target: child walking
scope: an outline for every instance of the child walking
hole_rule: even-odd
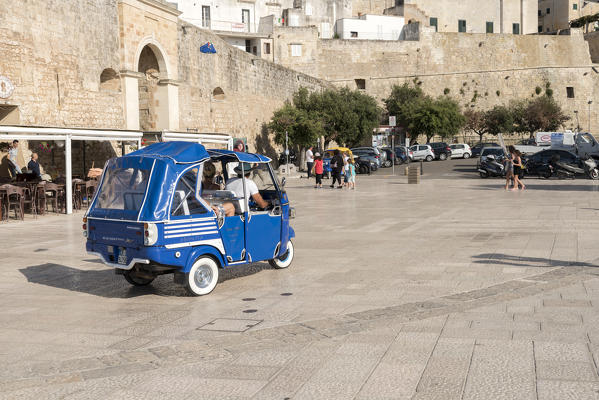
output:
[[[312,173],[314,173],[315,179],[315,184],[314,188],[322,188],[323,166],[323,162],[322,158],[319,152],[315,153],[314,164],[312,169]]]
[[[347,166],[349,167],[347,172],[348,176],[348,188],[355,190],[355,179],[356,173],[354,160],[350,158],[348,161],[349,165]]]

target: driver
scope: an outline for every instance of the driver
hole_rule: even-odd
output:
[[[245,175],[245,191],[258,206],[263,209],[268,206],[268,202],[264,200],[260,194],[257,186],[254,181],[249,178],[252,167],[247,163],[239,163],[241,164],[234,168],[234,172],[237,174],[237,178],[230,179],[226,185],[226,189],[234,192],[237,198],[244,198],[243,179],[242,175]],[[243,201],[241,207],[241,211],[245,213],[246,201]]]

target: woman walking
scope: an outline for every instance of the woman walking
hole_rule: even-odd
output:
[[[506,180],[505,185],[505,191],[509,190],[509,184],[512,183],[512,189],[510,190],[514,190],[514,181],[513,179],[514,175],[513,160],[513,156],[510,152],[506,157],[504,161],[505,167],[505,176]]]
[[[514,186],[513,189],[516,190],[519,188],[524,190],[526,186],[522,182],[519,176],[523,168],[521,155],[522,155],[520,151],[516,149],[513,145],[508,146],[508,151],[510,152],[513,165]]]
[[[318,152],[315,155],[314,162],[312,170],[315,176],[315,184],[314,188],[322,188],[323,166],[323,162],[322,158]]]
[[[329,186],[334,189],[336,181],[338,184],[338,188],[342,188],[341,176],[341,172],[343,168],[343,159],[338,149],[334,149],[334,155],[330,162],[330,166],[332,171],[332,179],[333,177],[332,184]]]

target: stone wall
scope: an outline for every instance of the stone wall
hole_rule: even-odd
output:
[[[190,130],[204,132],[226,133],[238,138],[246,138],[251,150],[266,151],[272,154],[273,149],[264,130],[264,125],[270,121],[273,113],[301,87],[306,87],[310,90],[320,90],[329,84],[309,76],[266,61],[232,47],[211,32],[183,24],[179,28],[179,71],[181,83],[179,89],[180,121],[181,131]],[[202,54],[198,48],[206,42],[212,42],[217,52],[216,54]]]
[[[573,29],[570,36],[436,33],[423,28],[419,41],[389,41],[319,40],[314,34],[311,40],[304,35],[304,47],[314,50],[297,57],[280,58],[282,63],[326,80],[338,86],[357,87],[355,79],[365,79],[367,92],[380,101],[389,95],[392,85],[407,82],[417,82],[430,95],[439,96],[445,93],[459,101],[462,106],[484,109],[516,99],[530,98],[536,95],[535,91],[538,86],[544,93],[548,83],[555,98],[572,118],[565,128],[577,127],[575,111],[579,111],[578,116],[581,128],[588,129],[588,100],[594,99],[598,88],[599,76],[592,68],[588,45],[580,30]],[[599,129],[596,104],[591,105],[591,130]],[[281,32],[274,47],[285,50],[287,36]],[[566,87],[574,87],[574,98],[567,98]]]
[[[11,0],[0,0],[0,74],[9,78],[15,86],[14,92],[6,103],[19,106],[20,124],[27,125],[116,128],[123,127],[123,115],[120,91],[100,88],[100,77],[104,69],[109,68],[119,71],[118,51],[119,39],[116,2],[103,0],[72,1],[52,0],[15,2]]]

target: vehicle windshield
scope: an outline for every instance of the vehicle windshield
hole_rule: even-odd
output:
[[[111,168],[109,164],[106,170],[105,176],[102,185],[98,194],[98,199],[96,205],[97,208],[114,210],[123,210],[139,212],[141,208],[145,195],[150,175],[150,170],[137,168]]]
[[[484,148],[482,154],[480,155],[485,156],[493,155],[496,156],[504,156],[504,152],[502,148]]]

